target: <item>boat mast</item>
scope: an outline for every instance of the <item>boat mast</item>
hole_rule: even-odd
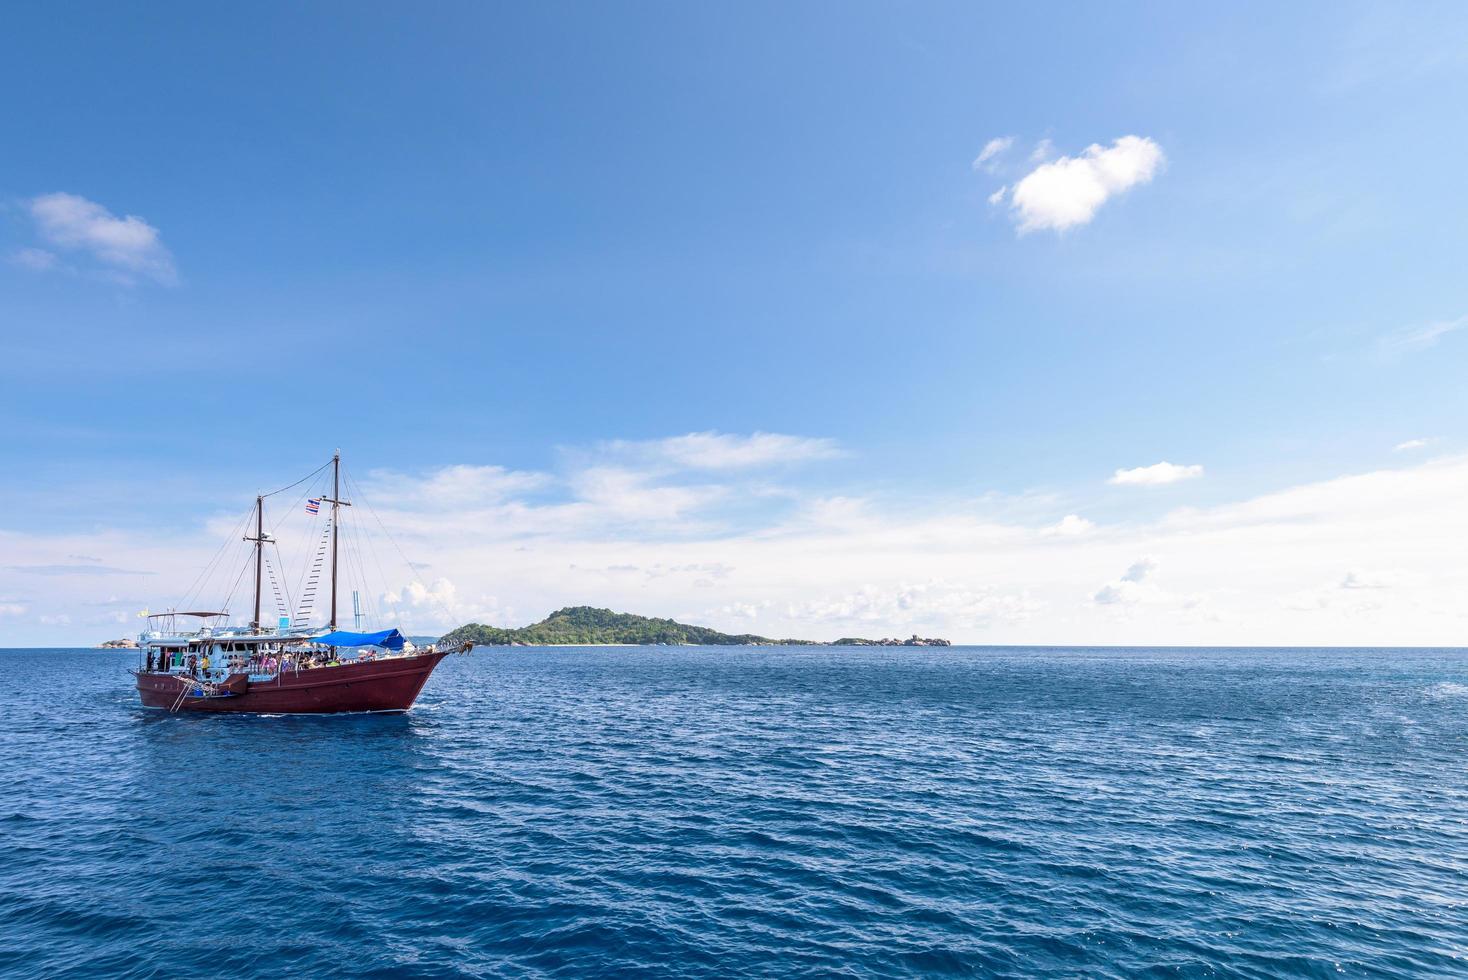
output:
[[[340,506],[350,506],[350,502],[340,499],[340,454],[339,450],[333,455],[333,492],[331,498],[325,498],[332,506],[332,522],[331,527],[332,539],[331,582],[331,614],[329,628],[334,632],[337,628],[338,537],[339,512]]]
[[[256,508],[257,518],[256,536],[243,539],[255,543],[255,574],[253,616],[251,624],[252,632],[258,633],[261,627],[260,616],[260,607],[262,580],[263,554],[263,545],[266,539],[263,530],[263,496],[257,496]]]

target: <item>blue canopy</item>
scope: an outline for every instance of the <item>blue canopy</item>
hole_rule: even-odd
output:
[[[394,650],[402,649],[405,644],[405,638],[397,628],[373,633],[360,633],[337,631],[313,638],[313,642],[339,647],[379,646]]]

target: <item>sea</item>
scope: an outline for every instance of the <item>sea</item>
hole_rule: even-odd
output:
[[[725,648],[483,648],[445,661],[408,715],[321,717],[176,716],[140,708],[128,674],[133,651],[0,650],[0,975],[7,977],[911,977],[1468,977],[1468,651],[1415,649]]]

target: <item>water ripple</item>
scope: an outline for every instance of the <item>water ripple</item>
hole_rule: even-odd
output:
[[[633,975],[661,977],[786,976],[1451,976],[1468,974],[1468,659],[1462,651],[942,650],[666,649],[480,651],[445,663],[408,717],[177,717],[139,710],[127,683],[128,653],[0,651],[0,706],[7,721],[0,760],[0,972],[7,976],[271,975],[437,977]]]

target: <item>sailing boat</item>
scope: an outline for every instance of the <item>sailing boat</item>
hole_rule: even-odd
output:
[[[340,511],[352,503],[342,498],[340,452],[332,458],[331,494],[308,500],[307,511],[315,515],[323,504],[330,504],[328,535],[322,535],[322,552],[330,535],[330,618],[325,628],[310,629],[309,616],[316,580],[313,574],[295,617],[281,616],[276,627],[266,626],[261,617],[262,578],[266,568],[265,545],[275,540],[265,532],[264,503],[267,495],[258,495],[253,512],[255,533],[243,539],[253,543],[254,585],[253,617],[248,627],[229,625],[229,611],[173,611],[148,615],[148,629],[139,636],[140,667],[133,671],[143,706],[176,712],[293,713],[407,712],[438,664],[452,652],[468,652],[468,644],[457,651],[430,646],[417,648],[396,628],[367,633],[339,629],[337,607]],[[323,554],[317,554],[314,568],[319,571]]]

